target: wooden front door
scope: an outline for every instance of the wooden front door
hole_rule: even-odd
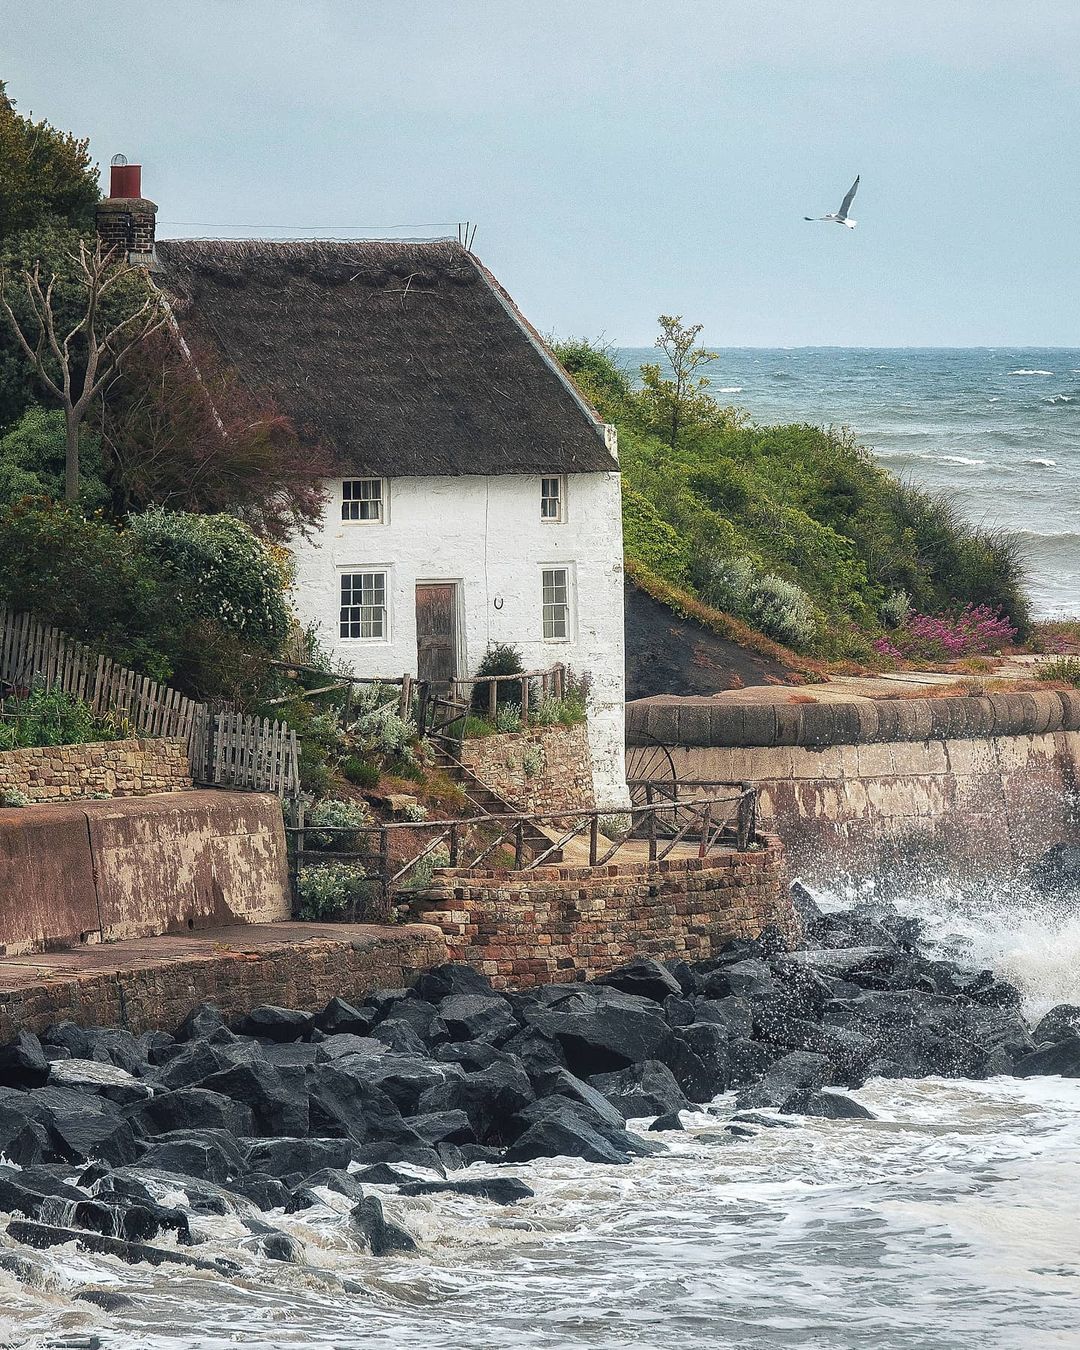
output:
[[[429,682],[433,688],[444,689],[457,674],[456,648],[456,588],[452,583],[418,584],[416,590],[416,615],[418,658],[418,680]]]

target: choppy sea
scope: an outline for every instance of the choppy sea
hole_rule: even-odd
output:
[[[952,349],[755,348],[722,350],[707,371],[717,396],[747,409],[756,422],[790,421],[850,426],[890,470],[924,487],[950,492],[971,521],[1006,526],[1020,533],[1028,560],[1034,611],[1041,616],[1080,615],[1080,349],[1004,348]],[[657,357],[653,349],[619,349],[617,356],[631,370]]]
[[[291,1216],[276,1211],[262,1217],[304,1242],[307,1265],[284,1265],[257,1255],[237,1218],[205,1215],[199,1256],[228,1256],[241,1265],[236,1276],[137,1265],[61,1247],[37,1254],[16,1246],[37,1268],[33,1288],[0,1269],[0,1346],[102,1347],[106,1350],[295,1350],[507,1350],[713,1350],[1073,1350],[1080,1342],[1080,1080],[999,1078],[984,1082],[872,1080],[855,1094],[878,1119],[841,1121],[801,1119],[736,1140],[706,1111],[685,1115],[686,1133],[662,1135],[671,1152],[613,1169],[562,1158],[511,1168],[536,1190],[536,1197],[509,1208],[464,1196],[383,1197],[388,1213],[411,1230],[421,1247],[414,1255],[372,1259],[350,1237],[345,1200],[326,1191],[324,1204]],[[1022,988],[1032,1018],[1061,1000],[1080,1004],[1080,909],[1074,896],[1051,908],[1019,904],[1013,888],[943,882],[899,899],[900,908],[921,916],[941,952],[992,965]],[[109,1312],[75,1297],[89,1289],[120,1292],[127,1303]],[[859,889],[841,886],[819,897],[826,906],[844,906]]]

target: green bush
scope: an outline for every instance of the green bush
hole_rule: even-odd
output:
[[[771,573],[761,571],[746,556],[715,563],[703,588],[706,600],[714,606],[743,620],[775,641],[799,650],[808,648],[812,644],[817,628],[814,606],[801,588]]]
[[[0,504],[8,505],[24,497],[46,497],[56,500],[63,498],[66,455],[66,437],[65,418],[62,411],[33,406],[0,437]],[[109,493],[103,477],[99,437],[84,425],[80,435],[80,486],[79,505],[86,512],[108,505]]]
[[[490,644],[473,677],[478,680],[492,676],[510,676],[522,673],[524,668],[520,651],[510,644]],[[477,684],[473,690],[471,705],[473,713],[485,717],[489,711],[489,686],[485,684]],[[502,690],[498,690],[501,702]]]
[[[377,765],[357,755],[350,755],[343,762],[341,768],[346,780],[361,788],[372,789],[377,788],[380,777],[380,770]]]
[[[1037,671],[1037,677],[1041,680],[1049,682],[1064,682],[1080,688],[1080,657],[1072,656],[1063,656],[1040,664]]]
[[[362,913],[375,894],[375,884],[368,879],[364,866],[356,863],[330,862],[304,866],[298,871],[297,886],[301,918],[310,921],[341,918],[347,911]]]
[[[16,789],[6,789],[0,793],[0,806],[10,808],[21,808],[30,805],[30,798],[24,793]]]
[[[89,743],[116,739],[116,731],[110,723],[96,718],[89,704],[58,689],[50,689],[39,682],[25,698],[7,700],[2,706],[0,721],[0,749],[7,749],[40,746],[58,746]]]
[[[305,837],[316,847],[341,852],[363,852],[367,837],[362,831],[373,823],[371,813],[364,803],[334,798],[326,798],[315,803],[307,814],[305,824],[312,827]],[[332,827],[332,829],[321,829],[317,827]]]

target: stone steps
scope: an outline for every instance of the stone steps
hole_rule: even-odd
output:
[[[462,790],[477,815],[518,815],[518,809],[462,764],[443,745],[435,744],[436,763]],[[531,822],[525,825],[523,840],[526,848],[533,857],[545,852],[556,842],[559,836],[543,826]],[[545,861],[554,864],[563,861],[563,850],[555,850]]]

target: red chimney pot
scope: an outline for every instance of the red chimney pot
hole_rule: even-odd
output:
[[[112,164],[110,172],[110,197],[124,199],[140,199],[142,195],[141,188],[141,164]]]

